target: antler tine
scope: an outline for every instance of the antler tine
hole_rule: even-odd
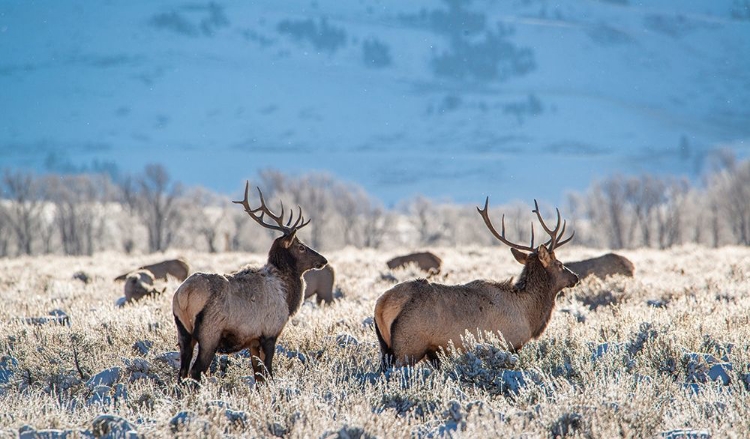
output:
[[[531,237],[530,248],[534,249],[534,225],[532,221],[531,223]]]
[[[556,208],[557,216],[557,222],[554,230],[550,230],[547,226],[542,217],[539,209],[538,204],[536,199],[534,199],[535,208],[532,212],[536,213],[539,221],[544,230],[549,234],[551,239],[547,242],[545,244],[549,251],[553,251],[557,244],[558,238],[558,233],[560,229],[561,223],[561,216],[558,208]],[[564,230],[564,222],[563,224],[563,232]],[[561,233],[559,236],[563,236]]]
[[[519,250],[529,251],[533,251],[533,226],[532,229],[532,247],[527,247],[522,245],[516,244],[510,241],[505,238],[505,232],[504,215],[502,216],[501,225],[502,234],[498,234],[491,222],[488,215],[488,207],[489,197],[487,197],[485,203],[484,209],[477,208],[480,215],[483,219],[486,225],[492,234],[499,240],[512,248]]]
[[[568,242],[574,237],[575,233],[575,231],[572,232],[570,237],[562,241],[561,240],[565,234],[566,222],[567,221],[563,221],[563,226],[558,238],[557,238],[554,248],[558,248]]]

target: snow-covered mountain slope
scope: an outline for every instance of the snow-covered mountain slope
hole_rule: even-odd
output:
[[[145,163],[162,162],[177,180],[235,194],[258,168],[274,167],[288,172],[323,170],[357,183],[389,203],[418,193],[465,202],[481,201],[485,197],[560,200],[565,189],[584,189],[592,179],[614,173],[652,172],[697,175],[708,150],[727,145],[746,157],[750,146],[750,2],[743,0],[634,2],[625,0],[557,2],[534,0],[503,2],[362,0],[357,2],[313,1],[201,2],[197,1],[0,1],[0,167],[79,168],[98,162],[113,162],[121,171],[139,171]]]

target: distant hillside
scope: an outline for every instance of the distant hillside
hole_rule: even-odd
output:
[[[90,166],[134,172],[150,162],[162,162],[176,179],[225,192],[238,192],[243,179],[268,166],[286,171],[325,170],[359,183],[389,204],[417,193],[472,202],[487,194],[507,198],[559,200],[565,189],[584,189],[593,178],[613,173],[653,172],[698,175],[708,150],[727,145],[744,158],[750,147],[750,8],[744,0],[631,2],[624,0],[556,2],[525,0],[506,2],[473,1],[249,2],[121,2],[94,5],[85,0],[33,2],[1,2],[0,6],[0,166],[77,170]]]

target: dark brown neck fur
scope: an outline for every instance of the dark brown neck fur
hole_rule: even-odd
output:
[[[530,255],[531,260],[526,264],[514,287],[517,292],[526,296],[528,306],[525,312],[527,319],[531,323],[532,337],[536,338],[544,331],[550,319],[552,311],[555,305],[556,292],[552,291],[553,287],[552,280],[547,272],[535,255]]]
[[[285,289],[287,303],[290,316],[294,315],[299,309],[303,300],[303,282],[302,277],[303,273],[297,265],[297,261],[293,258],[288,248],[284,248],[281,242],[283,237],[275,240],[269,252],[268,259],[268,263],[279,270],[281,279]]]

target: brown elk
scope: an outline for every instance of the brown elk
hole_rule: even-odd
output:
[[[308,271],[304,274],[305,286],[304,298],[306,299],[314,295],[316,296],[316,303],[319,305],[323,303],[330,304],[333,300],[333,291],[335,279],[335,272],[332,266],[329,264],[321,269]]]
[[[614,275],[621,275],[631,277],[634,275],[635,268],[632,262],[623,256],[613,253],[609,253],[601,256],[580,261],[572,262],[566,262],[565,265],[583,279],[591,275],[601,279]]]
[[[131,302],[136,301],[146,296],[150,296],[163,293],[166,288],[160,291],[153,287],[154,277],[150,271],[146,270],[137,270],[128,274],[125,280],[124,288],[125,302]]]
[[[550,237],[549,241],[535,249],[533,226],[530,246],[515,244],[505,238],[504,214],[502,221],[502,233],[497,233],[488,216],[488,198],[483,209],[477,208],[487,227],[496,238],[510,247],[514,258],[525,267],[515,284],[511,279],[501,283],[484,280],[477,280],[461,285],[445,285],[433,283],[423,279],[398,284],[383,294],[376,302],[374,320],[384,368],[394,362],[397,366],[416,363],[426,356],[435,366],[439,365],[437,353],[440,348],[445,349],[451,341],[461,349],[461,337],[468,331],[475,334],[487,331],[499,333],[513,349],[518,350],[528,341],[541,335],[549,322],[558,292],[577,283],[579,278],[556,259],[555,250],[570,241],[575,233],[563,240],[566,223],[560,224],[560,213],[557,209],[557,226],[551,231],[544,222],[536,202],[534,211],[541,225]]]
[[[155,279],[167,280],[167,275],[171,275],[180,281],[184,281],[188,276],[190,268],[186,260],[182,258],[167,260],[153,264],[141,266],[136,270],[146,270],[150,271]],[[114,281],[120,281],[125,280],[129,273],[126,273],[115,278]]]
[[[438,274],[440,272],[442,261],[439,257],[430,252],[420,252],[396,257],[386,262],[389,269],[393,269],[405,266],[411,263],[415,263],[421,270],[434,274]]]
[[[251,218],[265,228],[282,232],[282,236],[275,239],[269,251],[267,263],[261,267],[247,267],[235,273],[224,275],[218,274],[196,273],[183,282],[174,294],[172,307],[177,328],[181,360],[178,382],[189,375],[197,382],[209,366],[216,352],[230,353],[249,348],[254,372],[258,380],[263,380],[263,368],[272,376],[272,361],[275,350],[276,341],[289,318],[297,312],[303,300],[304,282],[302,276],[307,270],[325,267],[327,259],[310,248],[297,238],[296,232],[310,222],[303,218],[301,207],[295,222],[293,210],[285,225],[283,203],[279,215],[274,214],[267,206],[259,188],[261,206],[253,210],[248,203],[248,183],[242,200],[233,202],[242,205]],[[190,364],[196,342],[199,346],[199,352],[191,370]],[[267,215],[275,224],[264,222]]]

